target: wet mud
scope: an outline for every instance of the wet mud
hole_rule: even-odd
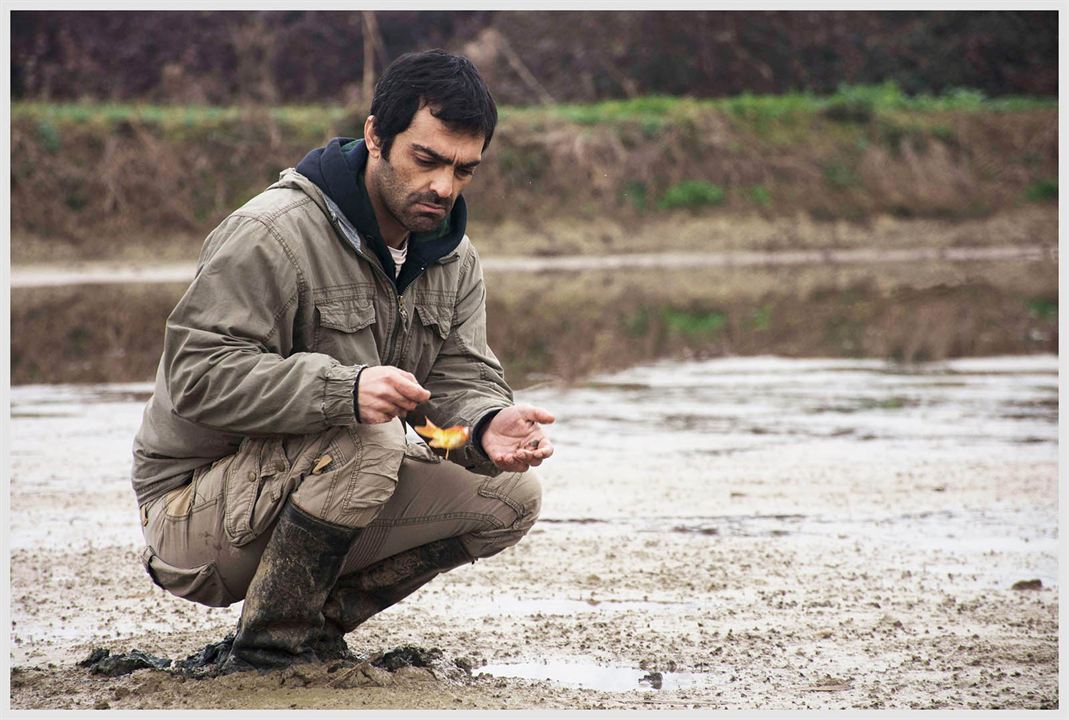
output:
[[[152,585],[137,561],[142,540],[127,476],[130,440],[140,418],[144,386],[22,386],[11,393],[11,705],[16,708],[459,708],[820,709],[853,708],[1058,708],[1057,359],[1038,355],[903,366],[881,362],[752,358],[645,366],[569,388],[545,387],[520,394],[520,399],[553,409],[556,456],[543,467],[543,519],[520,546],[449,573],[346,636],[355,660],[223,676],[184,671],[181,662],[210,666],[215,660],[205,646],[220,642],[234,627],[241,607],[206,608],[174,598]],[[97,648],[96,666],[116,663],[117,676],[79,665]]]

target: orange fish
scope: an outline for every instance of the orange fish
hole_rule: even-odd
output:
[[[470,427],[458,425],[447,428],[438,428],[428,417],[424,426],[414,426],[414,430],[429,441],[429,447],[446,449],[445,458],[448,459],[449,450],[458,448],[464,445],[470,438]]]

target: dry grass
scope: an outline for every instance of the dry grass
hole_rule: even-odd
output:
[[[490,152],[469,195],[475,227],[493,229],[513,223],[524,233],[559,236],[574,224],[587,236],[604,224],[598,241],[615,251],[632,251],[632,227],[640,228],[636,241],[691,222],[763,222],[786,227],[819,221],[871,223],[880,217],[962,220],[1018,212],[1029,207],[1055,208],[1049,193],[1041,197],[1029,190],[1057,176],[1057,108],[1041,106],[1018,110],[880,110],[863,122],[835,120],[813,109],[774,115],[739,112],[728,107],[680,103],[679,110],[661,115],[610,115],[598,123],[586,115],[553,111],[516,113],[503,119]],[[259,108],[115,113],[106,109],[16,108],[12,125],[12,227],[14,260],[107,258],[129,253],[169,251],[177,236],[183,251],[192,255],[209,229],[331,135],[352,134],[357,119],[344,112],[326,112],[312,124],[304,114]],[[689,211],[657,209],[665,194],[692,180],[723,189],[723,202]]]

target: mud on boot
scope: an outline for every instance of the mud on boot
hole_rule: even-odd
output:
[[[440,574],[475,560],[457,537],[432,542],[391,556],[357,572],[339,578],[323,608],[325,620],[318,646],[328,647],[345,646],[344,635],[351,631],[377,613],[397,603]]]
[[[223,674],[253,670],[265,671],[295,664],[320,661],[315,649],[324,624],[323,608],[350,546],[361,530],[330,523],[311,516],[289,501],[284,509],[267,544],[247,592],[238,630],[230,652],[221,668]]]

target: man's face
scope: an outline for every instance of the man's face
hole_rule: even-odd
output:
[[[429,108],[425,106],[415,114],[409,127],[395,137],[387,160],[381,156],[381,148],[373,134],[370,117],[365,128],[365,138],[372,134],[368,147],[374,168],[377,188],[384,208],[407,230],[416,233],[429,231],[438,226],[451,210],[457,197],[471,180],[476,167],[481,160],[484,138],[454,131],[432,115]]]

